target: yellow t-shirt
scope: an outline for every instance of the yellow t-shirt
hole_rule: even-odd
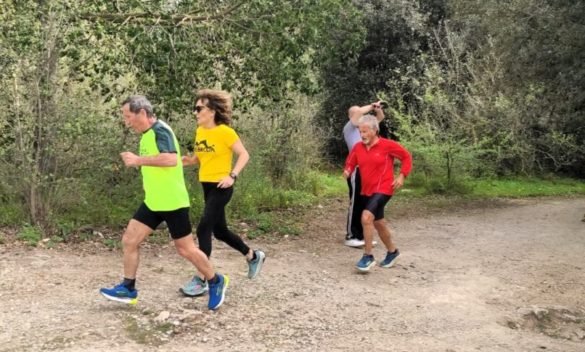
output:
[[[235,142],[239,140],[239,136],[231,127],[222,124],[210,129],[198,127],[195,133],[195,145],[194,150],[196,155],[199,160],[199,182],[218,182],[223,178],[230,174],[232,166],[232,147]]]

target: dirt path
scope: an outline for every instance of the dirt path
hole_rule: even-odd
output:
[[[107,301],[97,294],[98,287],[118,282],[121,269],[121,252],[87,248],[76,254],[69,251],[0,247],[0,351],[397,351],[585,351],[585,223],[580,221],[585,209],[585,199],[532,199],[506,202],[501,206],[416,217],[390,217],[402,255],[396,267],[389,269],[376,268],[367,275],[357,274],[353,268],[362,251],[342,246],[344,221],[343,202],[336,202],[314,210],[318,217],[305,235],[277,242],[258,241],[253,244],[264,248],[269,256],[259,280],[247,280],[245,261],[233,251],[216,242],[214,260],[219,271],[231,274],[232,282],[225,305],[216,313],[206,311],[206,298],[181,298],[177,292],[178,286],[191,275],[190,268],[168,247],[144,250],[139,274],[140,301],[136,308],[121,306]],[[379,259],[384,251],[378,246],[374,252]]]

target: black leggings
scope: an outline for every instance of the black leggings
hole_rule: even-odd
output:
[[[225,188],[217,188],[218,183],[202,182],[205,205],[203,215],[197,227],[197,234],[199,247],[209,258],[212,250],[212,233],[219,240],[224,242],[244,255],[247,255],[250,249],[239,236],[230,231],[227,227],[225,212],[225,207],[231,199],[233,192],[233,187]]]

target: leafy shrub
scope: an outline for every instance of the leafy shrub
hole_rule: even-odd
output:
[[[42,231],[38,227],[29,225],[27,224],[22,227],[18,233],[17,236],[18,239],[23,241],[31,246],[36,246],[38,242],[42,239]]]

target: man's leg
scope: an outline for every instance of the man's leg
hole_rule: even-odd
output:
[[[205,280],[209,282],[208,288],[209,294],[208,308],[214,310],[220,307],[225,299],[225,295],[229,282],[229,277],[225,275],[216,274],[210,261],[206,254],[196,246],[191,231],[191,223],[189,217],[189,208],[183,208],[163,214],[169,227],[170,234],[173,239],[178,254],[192,263],[203,276]]]
[[[380,194],[376,194],[374,197],[377,205],[374,212],[374,226],[378,233],[387,250],[386,256],[379,264],[381,267],[388,268],[392,267],[396,261],[400,253],[393,242],[391,233],[384,218],[384,207],[390,199],[392,197]]]
[[[392,196],[377,193],[364,199],[364,209],[362,213],[361,219],[363,230],[365,243],[364,254],[356,266],[359,271],[368,271],[375,263],[372,253],[374,231],[379,228],[374,224],[378,220],[383,219],[384,215],[384,207],[391,197]],[[389,236],[385,238],[389,241]],[[388,233],[386,228],[386,235]]]
[[[131,279],[135,279],[139,262],[139,249],[140,245],[145,239],[149,235],[154,231],[151,228],[144,224],[134,219],[131,219],[122,237],[124,272],[124,278]]]
[[[119,302],[133,304],[137,304],[137,291],[134,287],[139,260],[139,246],[149,234],[153,232],[152,228],[134,219],[131,219],[122,237],[123,251],[124,275],[124,281],[112,288],[103,288],[99,290],[101,294],[108,299]]]
[[[213,267],[210,261],[204,253],[196,246],[193,238],[191,234],[190,235],[174,240],[175,247],[179,255],[180,255],[192,263],[203,276],[206,280],[210,280],[214,278],[215,274]]]
[[[392,267],[395,263],[400,253],[396,246],[393,244],[391,233],[387,226],[385,221],[382,217],[382,219],[375,220],[374,225],[377,230],[379,235],[387,250],[386,256],[379,264],[381,267],[388,268]]]
[[[393,242],[392,239],[391,233],[387,226],[385,219],[380,219],[375,221],[374,222],[374,226],[378,233],[388,252],[395,252],[396,248],[396,247]]]
[[[361,219],[363,230],[365,244],[364,249],[364,253],[367,255],[372,255],[372,247],[373,236],[375,231],[374,220],[374,214],[370,211],[366,209],[362,213]]]
[[[361,219],[363,228],[364,239],[365,243],[364,253],[361,259],[357,262],[356,267],[359,271],[365,272],[369,271],[370,268],[375,265],[375,261],[372,252],[372,245],[374,230],[374,217],[373,213],[369,209],[365,209],[362,213]]]
[[[208,308],[212,310],[218,309],[224,302],[227,288],[229,284],[229,277],[225,275],[216,274],[208,257],[197,247],[191,234],[174,240],[175,246],[179,254],[191,262],[204,277],[209,284],[209,295]]]

